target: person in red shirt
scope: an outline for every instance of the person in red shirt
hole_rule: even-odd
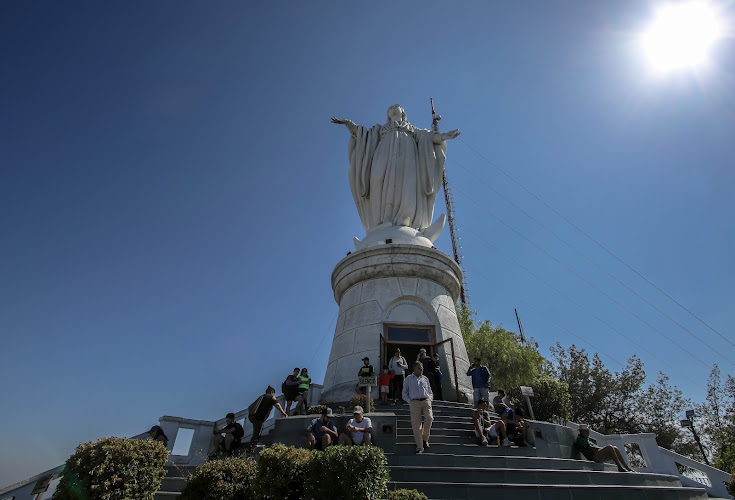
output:
[[[387,400],[390,389],[390,385],[392,377],[389,371],[388,366],[384,366],[383,371],[379,376],[379,383],[380,399],[383,403],[387,403]]]

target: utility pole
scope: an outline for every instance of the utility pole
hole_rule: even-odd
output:
[[[451,192],[449,189],[446,173],[446,169],[442,170],[442,182],[446,206],[447,216],[454,259],[461,269],[460,248],[457,239],[454,223],[454,213]],[[432,118],[432,127],[434,132],[439,132],[438,123],[441,119],[441,115],[436,115],[433,100],[433,98],[430,98]],[[464,277],[464,269],[463,272],[463,280],[460,286],[460,299],[462,304],[466,306],[466,298],[465,291],[466,285]]]
[[[515,314],[519,328],[520,335],[522,344],[524,344],[524,346],[526,341],[521,321],[518,314],[517,309],[514,309],[515,313]]]

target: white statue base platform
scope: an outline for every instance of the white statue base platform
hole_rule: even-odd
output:
[[[363,366],[362,359],[368,356],[377,374],[394,354],[396,347],[400,347],[410,367],[416,359],[414,354],[410,358],[405,354],[417,352],[420,346],[431,352],[437,352],[444,377],[441,383],[444,400],[471,401],[472,389],[466,373],[469,364],[456,313],[455,304],[459,295],[462,276],[460,268],[451,258],[435,249],[415,245],[383,244],[352,253],[338,263],[332,274],[332,285],[335,297],[340,309],[320,402],[333,403],[348,401],[355,392],[358,371]]]
[[[441,214],[437,220],[427,228],[420,230],[406,226],[395,225],[388,223],[377,226],[368,231],[364,239],[360,240],[355,236],[354,243],[356,250],[362,250],[371,247],[389,244],[398,245],[413,245],[434,248],[433,242],[436,240],[442,231],[446,221],[446,214]]]

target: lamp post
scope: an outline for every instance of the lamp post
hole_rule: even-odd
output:
[[[699,447],[705,462],[709,466],[710,464],[699,437],[694,427],[694,419],[695,415],[694,410],[687,410],[685,414],[687,418],[680,420],[681,427],[685,427],[690,429]]]

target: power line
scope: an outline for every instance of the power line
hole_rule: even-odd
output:
[[[527,241],[545,255],[553,260],[569,272],[574,275],[589,286],[645,325],[653,331],[679,348],[680,350],[708,368],[711,366],[656,328],[637,315],[618,301],[605,292],[600,289],[563,263],[524,235],[513,228],[508,224],[488,210],[483,207],[460,190],[466,196],[482,210],[508,228],[516,234]]]
[[[542,312],[528,301],[516,296],[516,298],[522,302],[541,316],[555,325],[559,328],[565,331],[593,349],[595,351],[605,356],[623,368],[625,366],[622,362],[618,360],[611,355],[603,351],[586,339],[580,336]],[[477,274],[490,283],[493,287],[498,288],[508,293],[513,293],[506,287],[505,287],[498,282],[491,279],[486,276],[480,271],[476,271]]]
[[[639,294],[605,269],[558,235],[552,230],[500,193],[481,178],[459,163],[453,162],[476,178],[488,188],[552,235],[576,253],[585,259],[608,276],[665,317],[724,360],[731,365],[735,366],[732,361],[681,324]],[[604,292],[600,290],[533,242],[489,211],[485,209],[461,190],[459,191],[463,194],[480,208],[530,243],[549,257],[573,274],[650,328],[702,363],[708,365],[694,356],[687,350],[669,338],[664,334]]]
[[[581,309],[601,323],[627,340],[657,360],[671,369],[674,373],[678,373],[698,386],[700,385],[687,375],[682,374],[673,366],[640,344],[635,341],[601,318],[589,309],[579,303],[540,277],[520,263],[505,253],[492,243],[486,240],[470,229],[466,227],[462,229],[472,234],[482,242],[494,249],[504,257],[523,269],[533,277],[576,306]]]
[[[649,280],[634,268],[625,262],[578,226],[564,216],[538,196],[505,171],[491,161],[461,138],[458,138],[464,145],[513,182],[546,207],[572,227],[583,235],[592,242],[659,292],[710,330],[716,334],[723,340],[735,348],[735,344],[731,341],[668,294]]]

